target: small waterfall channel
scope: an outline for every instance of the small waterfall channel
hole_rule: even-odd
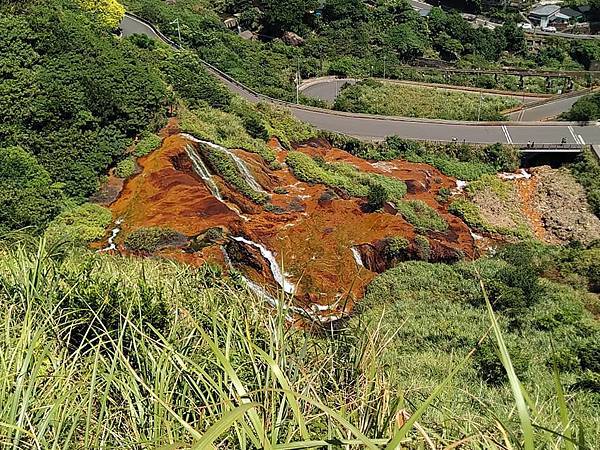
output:
[[[107,243],[107,247],[104,248],[99,250],[98,253],[106,252],[109,251],[113,251],[117,249],[115,242],[115,239],[120,232],[121,230],[120,226],[123,222],[122,218],[117,220],[115,222],[115,226],[116,227],[111,230],[111,234],[108,239]]]
[[[223,201],[223,198],[221,194],[217,185],[213,179],[208,169],[200,156],[191,145],[186,145],[186,152],[191,161],[195,171],[204,181],[206,185],[210,191],[219,201]]]
[[[293,294],[295,290],[295,285],[286,279],[281,270],[272,252],[270,251],[263,245],[241,237],[232,237],[233,240],[247,244],[259,249],[262,256],[269,262],[271,271],[274,279],[286,293]]]
[[[182,133],[181,136],[193,142],[209,146],[210,147],[224,152],[231,157],[244,179],[253,190],[267,194],[267,193],[257,181],[252,174],[245,161],[241,158],[233,151],[217,144],[211,142],[198,139],[191,135],[186,133]]]
[[[364,267],[364,263],[363,263],[361,255],[359,250],[354,246],[352,246],[351,249],[353,256],[358,267]]]
[[[329,306],[319,305],[313,305],[309,308],[304,308],[284,303],[279,299],[271,295],[265,288],[243,275],[242,276],[248,287],[252,291],[259,297],[263,299],[273,307],[277,309],[281,308],[285,315],[287,321],[292,322],[295,315],[307,318],[313,321],[321,323],[329,323],[340,319],[342,315],[322,315],[321,313],[333,310],[337,304]],[[234,240],[258,248],[261,254],[269,263],[272,274],[274,279],[286,294],[293,294],[295,290],[295,285],[286,279],[272,252],[263,245],[242,237],[230,237]],[[230,268],[234,268],[224,246],[222,250],[226,264]]]

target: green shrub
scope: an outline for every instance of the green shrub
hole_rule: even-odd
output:
[[[579,99],[572,105],[570,110],[562,114],[561,117],[566,120],[580,122],[587,122],[599,119],[600,117],[600,95],[596,94],[585,96]]]
[[[452,193],[450,189],[445,187],[442,187],[438,192],[438,194],[436,198],[438,202],[442,203],[446,203],[450,200]]]
[[[580,184],[584,187],[587,195],[588,202],[593,212],[600,218],[600,164],[595,156],[590,150],[586,150],[578,156],[576,162],[570,166],[572,173]]]
[[[135,158],[129,157],[120,161],[117,165],[115,169],[115,173],[118,177],[123,178],[128,178],[133,175],[134,175],[137,169]]]
[[[236,104],[245,102],[241,99],[233,97],[230,109],[233,112],[227,112],[208,107],[199,107],[191,111],[185,108],[181,108],[179,113],[180,119],[180,123],[182,130],[191,134],[200,139],[206,140],[220,145],[227,148],[241,148],[247,151],[258,154],[269,164],[273,164],[276,158],[276,154],[262,139],[256,139],[249,135],[244,125],[243,120],[235,113],[239,110],[243,110],[246,106],[237,107]]]
[[[496,345],[488,339],[477,350],[474,356],[474,363],[479,375],[486,383],[497,386],[508,381],[506,371],[499,356],[499,352]],[[523,380],[528,368],[528,360],[521,355],[518,347],[513,346],[510,350],[511,361],[519,378]]]
[[[388,200],[389,200],[389,196],[385,188],[380,184],[375,183],[370,185],[367,197],[367,201],[370,209],[374,211],[378,210],[383,207]]]
[[[320,158],[313,158],[301,152],[290,151],[286,158],[286,162],[296,177],[301,181],[324,184],[328,186],[342,189],[352,196],[359,197],[367,197],[372,196],[369,201],[373,200],[372,210],[380,209],[386,201],[399,201],[407,192],[406,185],[403,181],[382,175],[362,172],[352,165],[345,163],[328,163]]]
[[[268,195],[254,190],[242,175],[232,158],[228,154],[221,150],[207,145],[200,145],[200,152],[202,156],[207,162],[211,169],[244,196],[256,204],[265,204],[269,199]]]
[[[408,201],[401,201],[396,206],[398,212],[402,215],[404,219],[412,225],[418,230],[425,231],[445,231],[448,227],[448,225],[444,218],[434,209],[421,200],[410,200]]]
[[[46,231],[46,235],[51,242],[65,241],[76,244],[85,244],[102,239],[106,232],[106,230],[112,220],[112,214],[110,210],[99,205],[88,203],[70,208],[64,211],[50,223]]]
[[[401,236],[393,236],[385,239],[385,244],[384,250],[385,256],[389,259],[394,259],[399,258],[405,255],[411,243],[405,238]]]
[[[494,230],[482,217],[478,205],[466,199],[456,199],[448,207],[449,212],[461,218],[470,227],[489,232],[493,232]]]
[[[31,230],[37,232],[42,230],[62,209],[65,198],[62,190],[63,186],[53,182],[49,174],[34,156],[20,147],[0,148],[0,233],[31,227]]]
[[[161,139],[158,135],[151,133],[147,133],[142,135],[142,137],[136,145],[134,153],[135,157],[142,157],[147,155],[158,148],[161,144]]]
[[[420,235],[416,235],[414,239],[415,252],[415,256],[420,260],[424,261],[428,261],[430,259],[431,253],[430,245],[428,239],[424,236]]]
[[[151,253],[164,248],[182,246],[187,242],[187,238],[182,234],[174,230],[163,227],[143,227],[131,232],[127,237],[125,241],[125,246],[130,250],[134,252],[147,253]]]
[[[600,375],[600,333],[599,333],[587,339],[580,344],[578,351],[578,355],[581,367],[584,370],[588,370]]]
[[[332,187],[340,188],[346,191],[349,195],[359,197],[364,197],[368,195],[369,189],[367,186],[357,183],[344,174],[323,168],[310,156],[298,151],[289,151],[285,161],[292,171],[295,177],[304,182],[319,183]]]

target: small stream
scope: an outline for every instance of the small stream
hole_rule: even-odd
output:
[[[182,133],[181,136],[193,142],[209,146],[210,147],[224,152],[231,157],[243,178],[253,190],[266,194],[268,194],[257,181],[248,167],[247,163],[232,150],[211,142],[198,139],[191,135],[186,133]]]
[[[249,289],[275,309],[281,308],[285,315],[287,321],[293,322],[295,316],[301,316],[323,324],[333,322],[342,318],[343,315],[323,315],[320,313],[331,311],[335,308],[337,304],[329,306],[323,305],[313,305],[309,308],[303,308],[285,303],[285,298],[279,299],[270,294],[265,288],[242,274],[241,275]],[[256,247],[260,250],[261,254],[269,263],[273,277],[286,293],[293,294],[295,289],[295,285],[287,280],[284,276],[273,254],[261,244],[249,240],[242,237],[232,237],[233,240]],[[224,247],[221,247],[226,265],[232,270],[234,267]]]
[[[364,267],[364,263],[363,263],[361,255],[359,250],[354,246],[352,246],[351,249],[353,256],[358,267]]]
[[[219,201],[223,201],[223,198],[221,194],[217,185],[213,179],[209,171],[201,157],[191,145],[186,145],[186,152],[192,163],[195,171],[203,180],[210,191]]]
[[[232,237],[233,240],[247,244],[259,249],[262,256],[269,262],[271,271],[274,279],[286,293],[293,294],[295,290],[295,285],[286,279],[281,270],[273,253],[263,245],[241,237]]]
[[[117,249],[115,242],[115,240],[118,235],[121,231],[120,225],[123,223],[123,219],[119,219],[115,221],[115,226],[116,227],[111,230],[111,234],[108,239],[107,243],[107,247],[104,248],[98,251],[100,253],[109,251],[113,251]]]

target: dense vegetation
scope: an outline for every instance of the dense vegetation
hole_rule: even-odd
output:
[[[361,308],[365,312],[356,319],[358,329],[376,330],[390,337],[380,362],[387,367],[390,383],[400,389],[413,390],[417,397],[425,379],[427,385],[439,385],[450,367],[456,364],[474,347],[479,348],[457,378],[450,383],[450,388],[441,395],[438,407],[427,412],[425,421],[444,422],[443,435],[454,429],[466,429],[474,433],[483,448],[493,446],[479,434],[494,427],[494,417],[505,417],[513,402],[506,373],[499,362],[495,345],[488,336],[481,343],[480,338],[487,335],[489,323],[482,305],[486,302],[479,285],[481,276],[493,306],[498,312],[498,320],[517,375],[538,407],[533,406],[536,427],[545,424],[557,429],[560,405],[556,395],[556,376],[560,378],[566,391],[574,400],[571,406],[575,410],[582,427],[590,430],[590,440],[597,426],[594,419],[584,425],[588,417],[597,409],[598,389],[598,352],[600,348],[600,328],[592,313],[597,314],[599,305],[596,297],[557,282],[556,270],[565,270],[565,263],[553,259],[560,254],[583,255],[597,250],[568,249],[562,250],[536,245],[521,245],[507,248],[496,257],[452,266],[419,262],[404,262],[377,278],[370,286]],[[549,434],[538,438],[535,448],[550,448],[554,439]],[[504,426],[511,427],[511,420],[500,419]],[[445,408],[452,409],[452,419],[448,420]],[[590,441],[587,445],[591,448],[598,444]]]
[[[286,158],[286,163],[299,180],[312,183],[321,183],[331,187],[341,189],[351,196],[368,197],[374,186],[381,189],[383,198],[382,203],[386,201],[400,201],[407,191],[406,185],[403,181],[378,174],[363,172],[350,164],[344,163],[328,163],[318,157],[312,158],[307,154],[297,151],[290,151]]]
[[[566,120],[581,122],[587,122],[600,119],[600,94],[593,94],[581,98],[574,103],[570,110],[562,114],[561,117]]]
[[[578,156],[577,160],[570,167],[573,174],[581,185],[585,188],[589,205],[595,214],[600,218],[600,164],[597,158],[592,152],[591,150],[586,150],[585,152]]]
[[[505,97],[413,86],[391,83],[383,83],[371,80],[366,80],[353,85],[346,85],[336,99],[333,108],[337,110],[353,112],[395,116],[444,119],[451,120],[475,120],[492,121],[503,120],[502,111],[518,106],[520,101],[512,97]]]
[[[476,180],[486,174],[494,174],[501,171],[511,172],[519,168],[520,160],[518,149],[500,143],[486,146],[457,143],[418,142],[403,139],[396,136],[389,137],[381,143],[367,143],[354,138],[322,131],[321,135],[325,137],[335,146],[343,149],[361,158],[379,161],[397,159],[395,158],[405,159],[412,162],[421,162],[429,164],[437,168],[444,174],[466,181]]]
[[[420,448],[435,446],[556,448],[572,440],[583,448],[598,448],[599,342],[600,249],[596,246],[559,248],[533,244],[505,248],[492,258],[452,265],[429,264],[430,244],[424,235],[414,237],[419,262],[398,262],[410,243],[399,235],[388,238],[385,251],[398,265],[377,278],[354,316],[335,330],[289,327],[283,314],[252,293],[234,270],[229,277],[211,263],[196,269],[155,258],[125,258],[90,252],[86,247],[104,236],[112,218],[110,210],[83,202],[112,165],[125,177],[135,169],[135,157],[149,154],[161,141],[154,133],[169,112],[179,114],[183,129],[230,148],[242,147],[259,154],[276,169],[277,163],[265,140],[276,135],[285,147],[316,134],[311,128],[266,105],[252,106],[233,96],[206,74],[190,53],[175,54],[158,43],[139,36],[120,40],[109,34],[115,23],[115,2],[50,0],[43,2],[4,2],[0,7],[0,373],[0,440],[17,448],[195,447],[200,448],[297,448],[347,446]],[[342,65],[364,63],[377,54],[373,42],[365,42],[366,59],[348,55],[377,23],[394,18],[390,38],[409,54],[423,35],[426,46],[431,37],[405,5],[384,2],[369,10],[357,2],[326,2],[322,24],[308,12],[313,5],[289,9],[290,2],[265,1],[264,25],[275,34],[290,28],[310,38],[301,52],[279,43],[244,43],[223,29],[212,8],[194,0],[179,0],[174,8],[153,0],[134,0],[159,17],[168,32],[175,14],[181,19],[183,40],[274,92],[290,82],[281,68],[300,53],[304,65],[319,44]],[[517,168],[518,154],[511,147],[423,144],[392,138],[378,145],[328,135],[334,143],[361,157],[377,160],[400,158],[429,162],[448,174],[486,183],[485,174]],[[289,150],[287,162],[298,178],[330,185],[366,199],[374,209],[391,200],[420,231],[445,230],[446,224],[423,203],[404,201],[405,183]],[[132,251],[143,255],[184,242],[185,237],[174,230],[154,227],[128,233],[125,244]],[[588,153],[572,168],[598,211],[598,165]],[[234,164],[219,153],[215,166],[231,173]],[[221,228],[207,231],[201,238],[212,242],[223,237]],[[479,46],[505,32],[480,31]],[[347,40],[348,49],[342,51],[338,35]],[[479,283],[481,279],[489,294],[489,305]],[[259,71],[261,63],[278,71]],[[345,16],[357,21],[354,31]]]
[[[593,448],[597,445],[598,348],[600,328],[590,312],[599,313],[598,300],[581,289],[586,284],[598,286],[597,248],[557,250],[540,246],[523,246],[503,251],[497,258],[452,266],[413,262],[402,263],[373,282],[359,314],[333,338],[320,338],[308,330],[286,328],[277,313],[211,264],[196,270],[156,259],[146,260],[95,255],[42,244],[38,247],[15,245],[0,251],[0,325],[2,340],[1,420],[0,436],[24,448],[37,441],[42,447],[77,445],[92,448],[115,442],[122,446],[181,444],[265,447],[266,443],[299,443],[312,439],[317,447],[327,442],[383,444],[393,435],[415,449],[426,439],[445,447],[462,439],[467,448],[484,448],[501,441],[517,445],[524,439],[534,439],[537,448],[554,447],[566,436]],[[535,431],[518,423],[506,369],[515,371],[527,393]],[[490,317],[478,283],[481,275],[498,316],[500,335],[490,334]],[[496,345],[508,347],[511,360],[498,356]],[[572,264],[580,271],[575,279]]]
[[[13,228],[23,225],[42,227],[62,208],[61,197],[70,197],[80,201],[97,189],[99,176],[122,157],[132,138],[146,129],[155,127],[163,121],[167,92],[158,71],[144,63],[140,50],[129,42],[115,39],[109,27],[98,26],[93,12],[88,15],[76,9],[72,1],[33,2],[23,14],[11,14],[11,5],[0,6],[0,145],[4,159],[2,189],[12,185],[13,197],[5,201],[14,203],[22,212],[10,212],[11,205],[1,209],[6,215],[30,214],[29,218],[2,221],[3,225]]]
[[[523,33],[510,18],[503,26],[490,30],[484,27],[475,28],[456,12],[448,13],[434,7],[428,18],[421,18],[406,1],[377,1],[370,5],[360,0],[326,0],[319,9],[319,2],[293,0],[277,1],[250,1],[228,0],[214,4],[204,1],[180,1],[168,6],[162,0],[126,0],[130,10],[154,22],[174,40],[179,38],[175,19],[179,19],[182,42],[202,57],[238,80],[268,95],[294,101],[296,73],[299,69],[302,78],[328,74],[361,77],[386,76],[390,78],[427,80],[407,69],[406,64],[420,57],[438,59],[464,67],[486,68],[501,65],[506,66],[583,69],[588,67],[592,60],[600,58],[600,43],[593,41],[575,41],[556,39],[541,51],[529,52]],[[469,76],[458,76],[460,84],[519,89],[518,77],[502,77],[497,83],[494,77],[484,76],[471,80]],[[262,41],[246,41],[224,27],[221,18],[239,12],[241,27],[260,33]],[[299,48],[284,44],[280,38],[285,31],[295,31],[306,40]],[[543,92],[546,88],[544,79],[531,80],[528,89]],[[445,75],[438,73],[428,81],[444,82]],[[552,92],[563,86],[552,86]]]
[[[65,0],[0,5],[0,156],[2,163],[0,170],[0,232],[29,226],[33,230],[42,230],[50,220],[74,202],[80,203],[95,191],[109,167],[116,166],[115,175],[126,178],[134,174],[137,168],[135,158],[146,155],[160,144],[160,138],[153,134],[164,122],[167,114],[176,112],[180,115],[182,128],[203,138],[232,148],[241,147],[258,153],[268,162],[275,164],[273,151],[266,146],[266,139],[276,135],[288,148],[291,140],[300,141],[315,134],[311,128],[292,119],[289,114],[266,105],[253,106],[233,96],[207,72],[193,54],[174,52],[162,45],[143,36],[119,39],[112,34],[114,21],[106,24],[104,14],[114,14],[112,1],[100,2],[93,9],[90,2],[81,2],[85,10],[78,9],[75,3]]]

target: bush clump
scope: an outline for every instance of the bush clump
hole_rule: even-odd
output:
[[[421,235],[416,235],[414,239],[415,255],[419,260],[426,261],[430,260],[431,252],[430,243],[426,237]]]
[[[109,209],[96,204],[87,203],[65,210],[50,223],[46,231],[46,235],[51,242],[65,241],[74,244],[86,244],[91,242],[100,240],[104,235],[106,229],[112,220],[112,214]]]
[[[134,231],[128,235],[125,241],[125,245],[130,251],[142,253],[152,253],[159,250],[170,247],[175,247],[184,245],[187,241],[186,236],[172,229],[164,227],[143,227]]]
[[[127,157],[118,163],[115,169],[115,173],[118,177],[123,178],[128,178],[133,175],[134,175],[137,169],[136,160],[132,157]]]
[[[452,143],[419,142],[404,139],[397,136],[392,136],[380,143],[368,143],[349,137],[330,132],[321,132],[321,136],[329,140],[333,146],[343,149],[356,156],[366,159],[379,161],[397,159],[405,159],[412,162],[425,163],[432,165],[446,175],[467,181],[476,180],[485,174],[494,174],[500,171],[512,172],[518,168],[520,163],[520,156],[517,149],[509,145],[495,144],[485,146],[472,144]]]
[[[402,201],[396,205],[398,212],[402,215],[404,219],[412,225],[418,230],[425,231],[445,231],[448,227],[448,225],[444,218],[434,209],[421,200],[410,200],[408,201]]]
[[[207,162],[213,171],[223,178],[226,182],[232,186],[240,193],[253,202],[260,205],[264,204],[269,200],[269,196],[261,192],[254,190],[242,175],[232,158],[226,153],[218,148],[210,147],[206,145],[201,145],[200,150],[202,156]]]
[[[151,133],[147,133],[142,135],[142,137],[136,145],[134,153],[135,157],[142,157],[147,155],[158,148],[161,144],[161,139],[158,135]]]
[[[388,259],[397,259],[402,257],[406,254],[409,247],[410,243],[407,239],[401,236],[394,236],[386,239],[385,242],[384,253]]]
[[[377,210],[387,201],[399,201],[407,192],[406,184],[402,181],[382,175],[362,172],[352,165],[345,163],[328,163],[317,157],[313,158],[301,152],[295,151],[289,151],[285,161],[296,177],[301,181],[324,184],[330,187],[342,189],[350,195],[356,197],[372,197],[373,202],[372,209]],[[374,199],[377,193],[378,198]]]

